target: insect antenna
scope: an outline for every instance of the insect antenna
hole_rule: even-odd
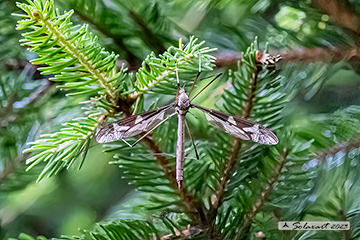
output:
[[[180,87],[180,82],[178,72],[178,66],[176,62],[175,74],[176,72],[177,84],[177,89],[176,100],[178,98]]]
[[[219,77],[223,74],[221,73],[220,73],[213,79],[202,89],[190,100],[190,102],[194,99],[201,93],[210,85]]]
[[[193,83],[190,91],[188,95],[189,96],[191,96],[191,94],[193,91],[197,81],[202,71],[201,68],[201,63],[202,65],[201,60],[201,51],[199,54],[199,69],[197,74]]]

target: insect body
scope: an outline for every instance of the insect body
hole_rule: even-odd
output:
[[[192,104],[184,89],[179,89],[175,103],[162,107],[162,108],[126,118],[110,124],[99,130],[97,134],[97,141],[100,143],[110,142],[134,136],[142,133],[146,133],[136,141],[132,146],[136,144],[150,133],[156,128],[168,119],[175,115],[178,115],[178,133],[176,153],[176,178],[179,189],[181,189],[183,178],[183,170],[185,154],[185,125],[187,128],[186,115],[190,108],[196,108],[204,112],[208,121],[215,127],[238,138],[252,141],[267,145],[274,145],[278,143],[278,138],[270,130],[259,124],[255,124],[243,118],[230,116],[224,113]],[[166,115],[165,113],[172,110],[170,114]]]
[[[178,136],[177,140],[176,159],[176,181],[177,179],[179,189],[181,189],[183,178],[183,170],[185,155],[185,129],[186,115],[191,105],[187,95],[184,89],[179,90],[179,95],[177,99],[175,109],[178,116]]]

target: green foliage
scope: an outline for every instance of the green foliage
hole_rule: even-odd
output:
[[[176,88],[175,69],[178,68],[182,83],[191,82],[193,78],[186,78],[186,74],[193,76],[197,71],[202,70],[206,71],[212,69],[215,58],[207,53],[215,51],[209,47],[202,47],[205,41],[198,43],[196,38],[191,37],[187,45],[183,47],[181,40],[179,48],[175,47],[169,47],[169,49],[158,57],[152,52],[143,62],[136,75],[136,80],[134,88],[134,92],[129,97],[134,98],[141,94],[146,92],[150,87],[152,92],[157,93],[174,95]]]
[[[126,239],[150,239],[153,237],[159,238],[158,232],[154,225],[149,222],[145,221],[135,220],[117,220],[111,223],[101,224],[97,224],[96,228],[92,231],[83,231],[84,236],[78,237],[75,236],[73,237],[62,236],[61,240],[62,239],[79,239],[96,240],[105,239],[109,240]]]
[[[47,238],[43,236],[39,236],[35,238],[34,238],[27,234],[23,233],[21,233],[18,237],[17,239],[22,240],[47,240]],[[10,238],[8,239],[15,240],[15,238],[14,238]]]
[[[169,25],[172,25],[170,19],[163,16],[161,10],[156,2],[146,1],[114,1],[114,6],[110,6],[104,1],[59,1],[67,9],[74,9],[77,15],[84,20],[92,24],[99,31],[104,35],[113,39],[113,44],[108,44],[110,48],[115,49],[120,52],[123,57],[128,60],[130,64],[139,64],[140,60],[144,58],[149,51],[153,51],[157,54],[163,53],[169,45],[177,43],[169,38],[167,33],[170,29]]]
[[[36,174],[38,173],[26,175],[23,173],[25,160],[29,155],[21,153],[25,148],[24,143],[34,140],[34,136],[38,134],[40,126],[46,116],[47,102],[49,98],[53,93],[50,83],[43,79],[33,81],[34,71],[29,63],[21,73],[16,74],[9,72],[0,75],[0,133],[0,153],[3,169],[3,174],[0,178],[9,178],[9,181],[5,181],[0,184],[1,191],[13,191],[25,187],[29,182],[34,180]],[[48,91],[48,95],[43,95],[44,90]],[[12,175],[13,170],[16,174]]]
[[[56,74],[51,80],[65,82],[59,87],[65,90],[72,90],[76,89],[76,94],[88,94],[100,92],[105,92],[109,94],[110,99],[109,103],[115,104],[116,97],[111,91],[119,86],[121,83],[123,71],[118,72],[116,68],[116,55],[105,52],[97,42],[97,38],[88,33],[87,26],[73,26],[70,21],[73,11],[60,15],[54,7],[53,2],[45,1],[35,1],[28,4],[19,3],[18,7],[22,9],[27,15],[16,14],[16,16],[27,18],[18,22],[17,30],[28,28],[33,31],[23,34],[24,40],[21,41],[23,45],[30,46],[32,51],[36,53],[41,57],[31,62],[34,64],[45,64],[50,66],[38,69],[47,75]]]
[[[359,106],[354,106],[354,105],[347,108],[338,110],[333,114],[333,120],[331,124],[333,133],[336,137],[339,142],[343,141],[347,141],[351,140],[359,135],[360,123],[359,118],[360,110]]]
[[[38,180],[55,175],[74,165],[83,166],[98,128],[105,124],[131,114],[153,109],[174,100],[176,92],[176,70],[179,74],[181,87],[190,88],[197,71],[207,71],[214,75],[215,57],[211,54],[215,49],[205,45],[245,50],[235,69],[230,70],[215,83],[196,100],[197,104],[219,109],[232,115],[246,117],[273,130],[281,141],[275,146],[265,146],[236,139],[209,126],[203,114],[195,110],[188,118],[200,159],[195,161],[195,153],[190,140],[186,141],[186,160],[184,172],[184,190],[179,192],[174,183],[176,132],[176,119],[170,119],[132,149],[120,141],[104,145],[106,153],[115,154],[113,164],[119,165],[127,182],[140,192],[121,205],[114,221],[96,224],[93,230],[81,230],[82,236],[62,236],[61,239],[219,239],[255,239],[260,232],[268,239],[355,239],[359,237],[359,146],[359,106],[353,105],[330,114],[302,114],[297,112],[299,100],[311,101],[321,91],[329,77],[348,66],[342,62],[338,63],[287,64],[278,70],[259,63],[258,55],[264,45],[262,40],[251,41],[257,33],[260,40],[267,36],[274,45],[293,46],[298,42],[305,46],[321,46],[338,42],[352,44],[348,37],[328,23],[329,29],[308,29],[315,24],[314,19],[321,19],[321,27],[326,21],[306,3],[287,1],[277,17],[278,25],[264,21],[269,9],[278,5],[269,1],[227,1],[205,2],[199,7],[197,1],[164,3],[155,1],[61,1],[62,7],[75,9],[61,14],[52,0],[29,0],[16,5],[25,13],[13,15],[24,19],[18,22],[17,30],[25,30],[21,44],[39,56],[31,61],[52,82],[58,83],[57,88],[66,92],[67,100],[61,103],[66,106],[59,113],[71,115],[56,120],[49,131],[42,123],[42,111],[51,107],[51,100],[44,109],[32,102],[26,103],[32,89],[41,89],[42,83],[26,87],[27,73],[0,76],[0,128],[5,134],[0,136],[0,156],[10,163],[19,156],[29,164],[27,170],[33,169],[27,178],[19,170],[7,178],[15,184],[1,185],[2,190],[12,191],[20,189],[39,172]],[[279,232],[276,227],[278,220],[294,220],[351,221],[351,232]],[[192,36],[183,47],[181,39],[178,47],[172,46],[179,32],[186,32],[191,28],[177,23],[180,16],[188,21],[198,18],[197,27],[219,25],[216,29],[199,34],[211,41],[206,44]],[[202,74],[195,93],[214,77]],[[91,25],[74,25],[70,19],[75,14]],[[130,72],[120,62],[123,58],[137,69],[136,73]],[[14,111],[15,119],[5,109],[21,106]],[[0,47],[9,56],[16,55],[17,48],[12,52]],[[19,239],[35,239],[29,235],[20,234]],[[286,15],[280,16],[286,10],[294,13],[293,18]],[[7,27],[4,31],[8,38],[14,33]],[[325,42],[320,39],[332,34],[333,38]],[[32,145],[21,154],[25,142]],[[140,67],[136,64],[147,55]],[[106,218],[104,210],[100,208],[102,218]],[[190,9],[185,17],[183,13],[186,8]],[[168,32],[178,31],[175,37]],[[56,98],[53,106],[61,102]],[[99,36],[100,40],[93,34],[94,30]],[[0,8],[9,7],[1,3]],[[116,52],[109,52],[103,46]]]
[[[80,168],[84,161],[90,144],[91,138],[93,137],[95,130],[98,125],[97,117],[98,113],[87,113],[88,117],[75,119],[64,124],[65,128],[62,128],[61,131],[53,134],[45,134],[41,136],[41,139],[31,143],[32,147],[25,150],[24,152],[40,152],[25,161],[29,164],[28,170],[29,170],[41,162],[47,162],[47,164],[40,175],[37,181],[40,181],[45,175],[49,177],[57,173],[65,168],[69,169],[77,158],[81,158]]]
[[[14,26],[16,24],[17,18],[9,16],[9,13],[15,11],[16,7],[10,4],[3,0],[0,4],[0,33],[1,31],[0,40],[0,59],[3,64],[0,65],[0,70],[3,71],[8,67],[13,67],[17,68],[17,64],[15,60],[20,60],[25,57],[22,49],[18,43],[18,39],[20,39],[20,35],[19,32],[15,31]]]

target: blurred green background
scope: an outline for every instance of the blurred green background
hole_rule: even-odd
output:
[[[216,47],[217,67],[223,69],[234,68],[240,55],[257,36],[262,49],[268,41],[272,55],[281,54],[284,59],[276,66],[282,75],[294,81],[291,87],[299,89],[293,101],[286,107],[294,125],[303,128],[314,124],[308,117],[317,115],[320,123],[322,114],[331,114],[340,109],[360,104],[360,69],[358,47],[360,28],[359,13],[360,3],[356,1],[330,0],[328,5],[326,1],[258,0],[210,0],[206,1],[174,0],[161,1],[151,0],[55,0],[55,4],[61,11],[75,9],[75,15],[71,20],[78,24],[87,23],[105,48],[120,55],[119,67],[123,62],[131,71],[136,71],[143,59],[152,51],[159,55],[170,46],[178,44],[178,38],[193,35],[206,42],[207,46]],[[104,219],[115,218],[137,192],[122,178],[122,174],[117,165],[111,165],[112,155],[103,153],[100,145],[92,142],[86,162],[79,172],[75,167],[35,184],[42,165],[25,174],[25,159],[30,156],[22,153],[27,143],[33,141],[41,134],[51,132],[60,128],[60,124],[79,115],[80,109],[76,101],[64,97],[65,93],[57,90],[48,77],[39,74],[38,67],[28,62],[37,56],[20,46],[21,32],[14,30],[18,19],[10,13],[20,13],[13,0],[0,0],[0,204],[1,238],[17,237],[22,231],[34,236],[58,237],[62,234],[69,235],[78,234],[78,228],[90,229],[94,223]],[[338,139],[345,141],[359,133],[358,115],[350,115],[351,127],[348,122],[339,131]],[[336,112],[341,125],[344,117],[342,112]],[[213,106],[215,104],[204,100],[202,106]],[[346,173],[337,177],[347,179]]]

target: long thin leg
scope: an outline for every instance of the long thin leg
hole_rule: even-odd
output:
[[[137,108],[140,100],[140,98],[139,96],[136,100],[135,105],[135,107],[132,114],[133,115],[137,114],[136,113]]]
[[[133,147],[140,141],[148,135],[154,130],[167,120],[176,114],[176,112],[175,112],[171,114],[164,119],[151,129],[138,139],[135,143],[130,146],[131,147]]]
[[[192,136],[186,120],[185,118],[185,125],[186,127],[191,140],[194,148],[197,160],[199,160],[199,156],[197,151],[196,146],[194,142],[194,140]]]
[[[131,147],[133,146],[124,139],[120,139],[130,147]]]

